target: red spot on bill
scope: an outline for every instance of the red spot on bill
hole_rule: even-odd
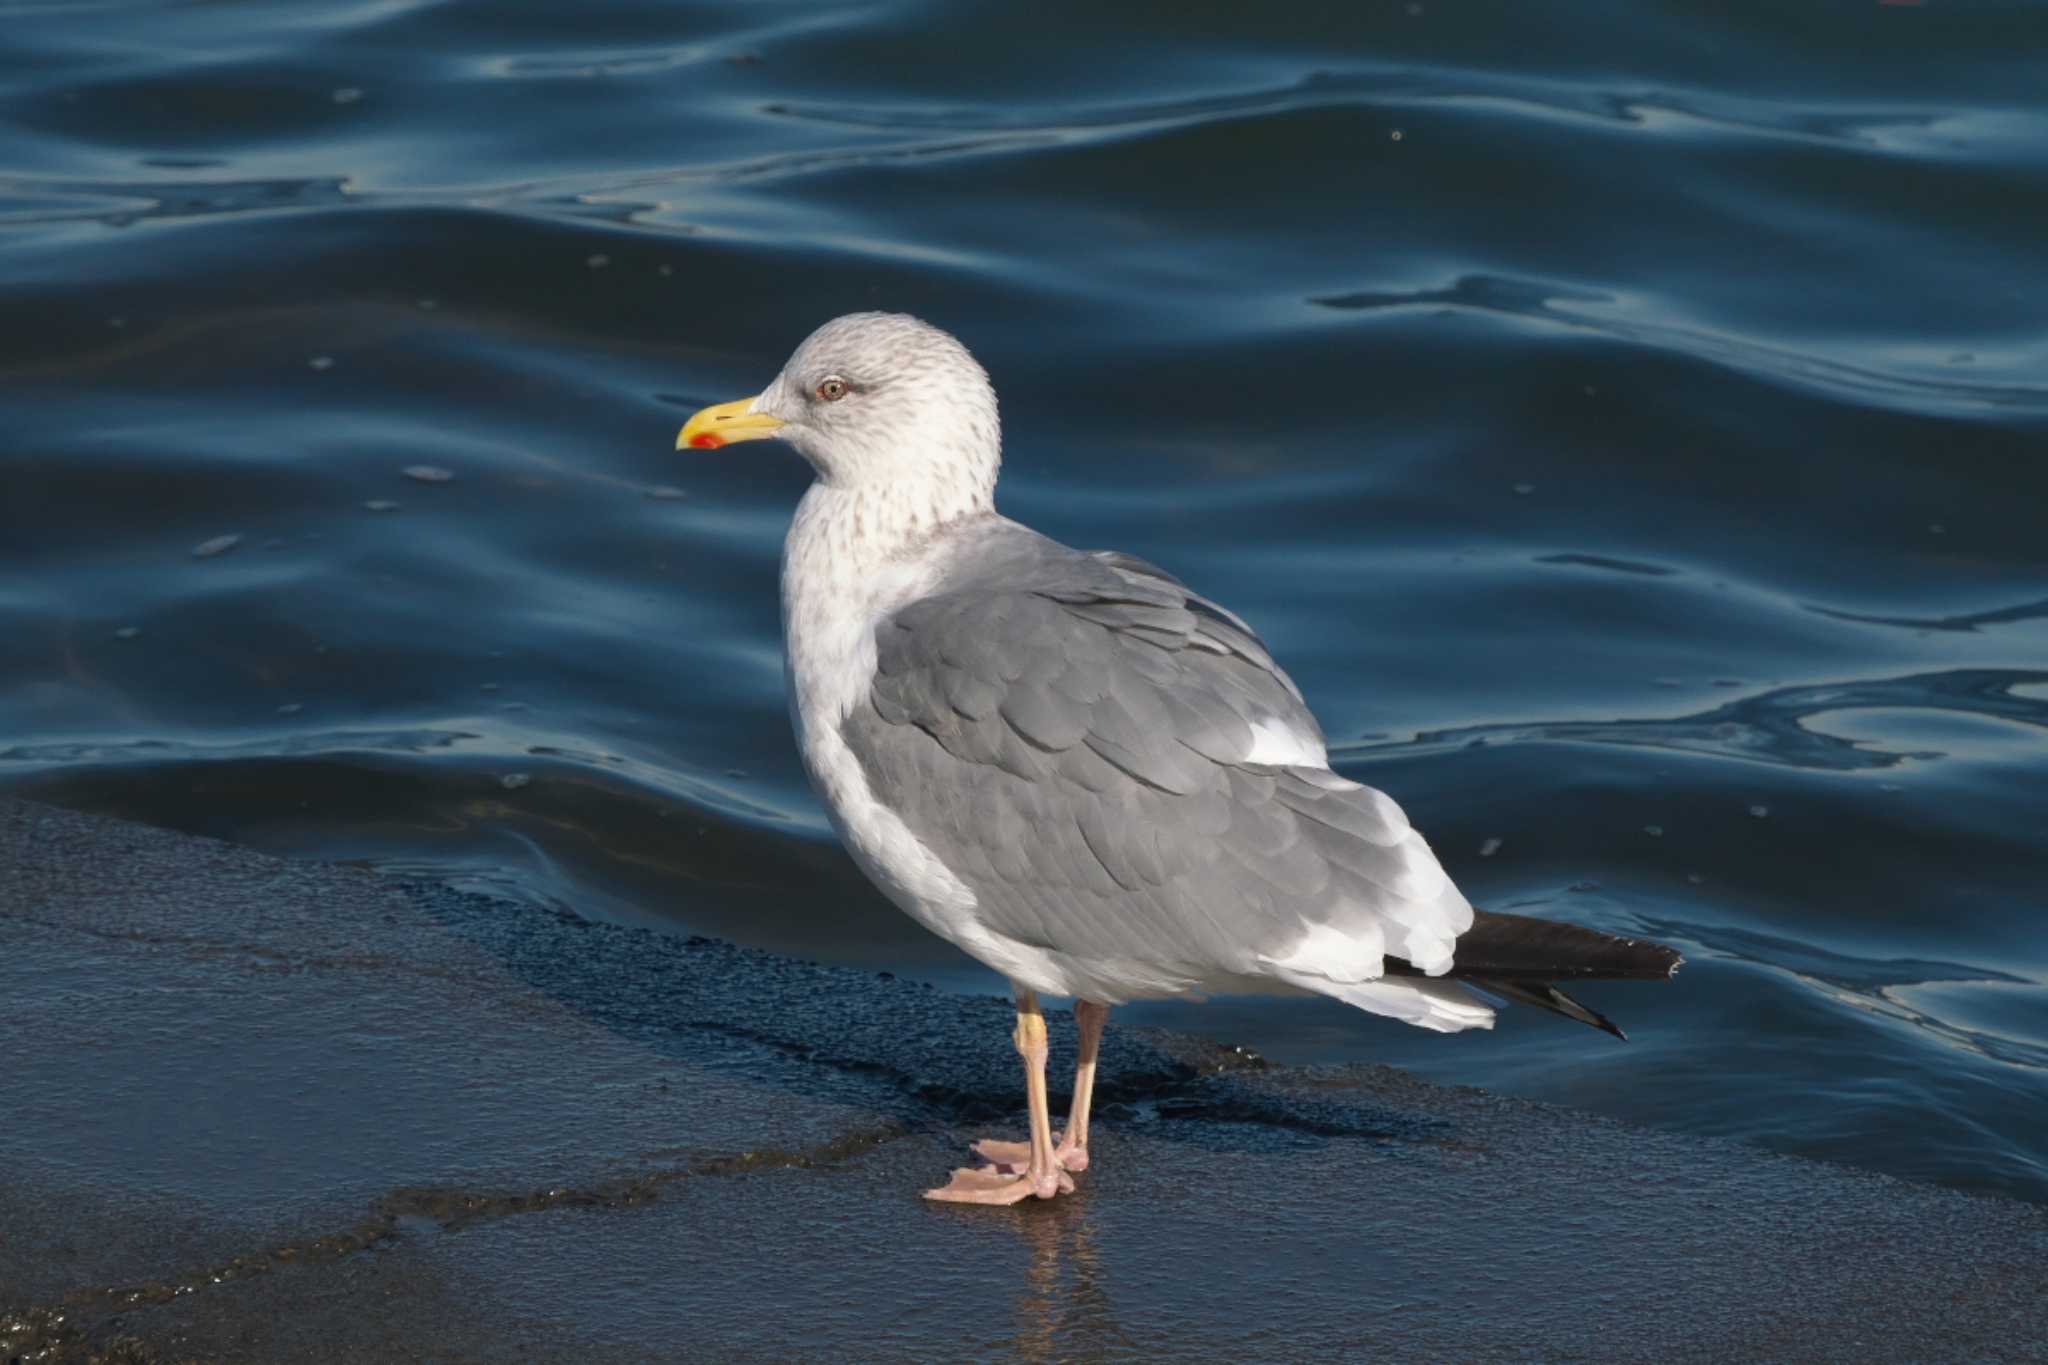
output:
[[[715,433],[705,432],[692,437],[690,444],[693,448],[710,449],[719,448],[727,444],[726,440]]]

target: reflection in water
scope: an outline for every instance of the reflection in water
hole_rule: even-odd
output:
[[[1135,1352],[1137,1348],[1116,1318],[1109,1291],[1109,1270],[1099,1245],[1085,1190],[1072,1196],[1014,1208],[1013,1226],[1029,1252],[1030,1262],[1015,1307],[1017,1331],[1013,1346],[1019,1358],[1034,1362],[1096,1357],[1114,1349]]]

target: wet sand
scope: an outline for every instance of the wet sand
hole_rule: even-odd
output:
[[[1283,1068],[1199,1040],[1111,1027],[1097,1160],[1073,1198],[1008,1210],[938,1208],[916,1198],[985,1133],[1022,1127],[1006,1004],[715,943],[560,917],[337,866],[283,862],[224,844],[26,803],[0,802],[0,951],[9,987],[0,1043],[0,1359],[184,1361],[1114,1358],[1573,1360],[2048,1360],[2048,1210],[1417,1081],[1393,1068]],[[1070,1057],[1071,1027],[1055,1020],[1055,1070]]]

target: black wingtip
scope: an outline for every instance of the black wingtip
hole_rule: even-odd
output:
[[[1476,910],[1473,926],[1457,941],[1454,975],[1533,982],[1572,981],[1590,979],[1669,979],[1683,962],[1681,954],[1666,945],[1613,935],[1565,923],[1513,914]]]
[[[1504,1000],[1535,1006],[1602,1030],[1624,1042],[1628,1041],[1627,1035],[1616,1023],[1550,984],[1511,981],[1489,978],[1471,978],[1471,984]]]
[[[1673,977],[1685,960],[1676,950],[1662,944],[1612,935],[1570,924],[1514,914],[1476,910],[1473,926],[1457,940],[1455,964],[1447,975],[1507,1001],[1535,1006],[1596,1028],[1626,1042],[1625,1031],[1603,1015],[1566,994],[1557,983],[1597,979],[1665,980]],[[1410,963],[1389,957],[1386,970],[1393,975],[1421,975]]]

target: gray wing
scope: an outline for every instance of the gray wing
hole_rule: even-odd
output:
[[[878,623],[877,669],[868,698],[849,713],[841,730],[875,792],[975,894],[981,928],[1054,956],[1111,998],[1228,979],[1285,974],[1290,964],[1352,982],[1379,975],[1382,950],[1439,971],[1470,912],[1393,801],[1322,767],[1322,736],[1293,685],[1245,623],[1147,563],[1120,554],[1081,554],[1010,523],[997,523],[963,551],[937,589]],[[1252,755],[1277,732],[1317,761],[1294,764],[1254,761]]]

